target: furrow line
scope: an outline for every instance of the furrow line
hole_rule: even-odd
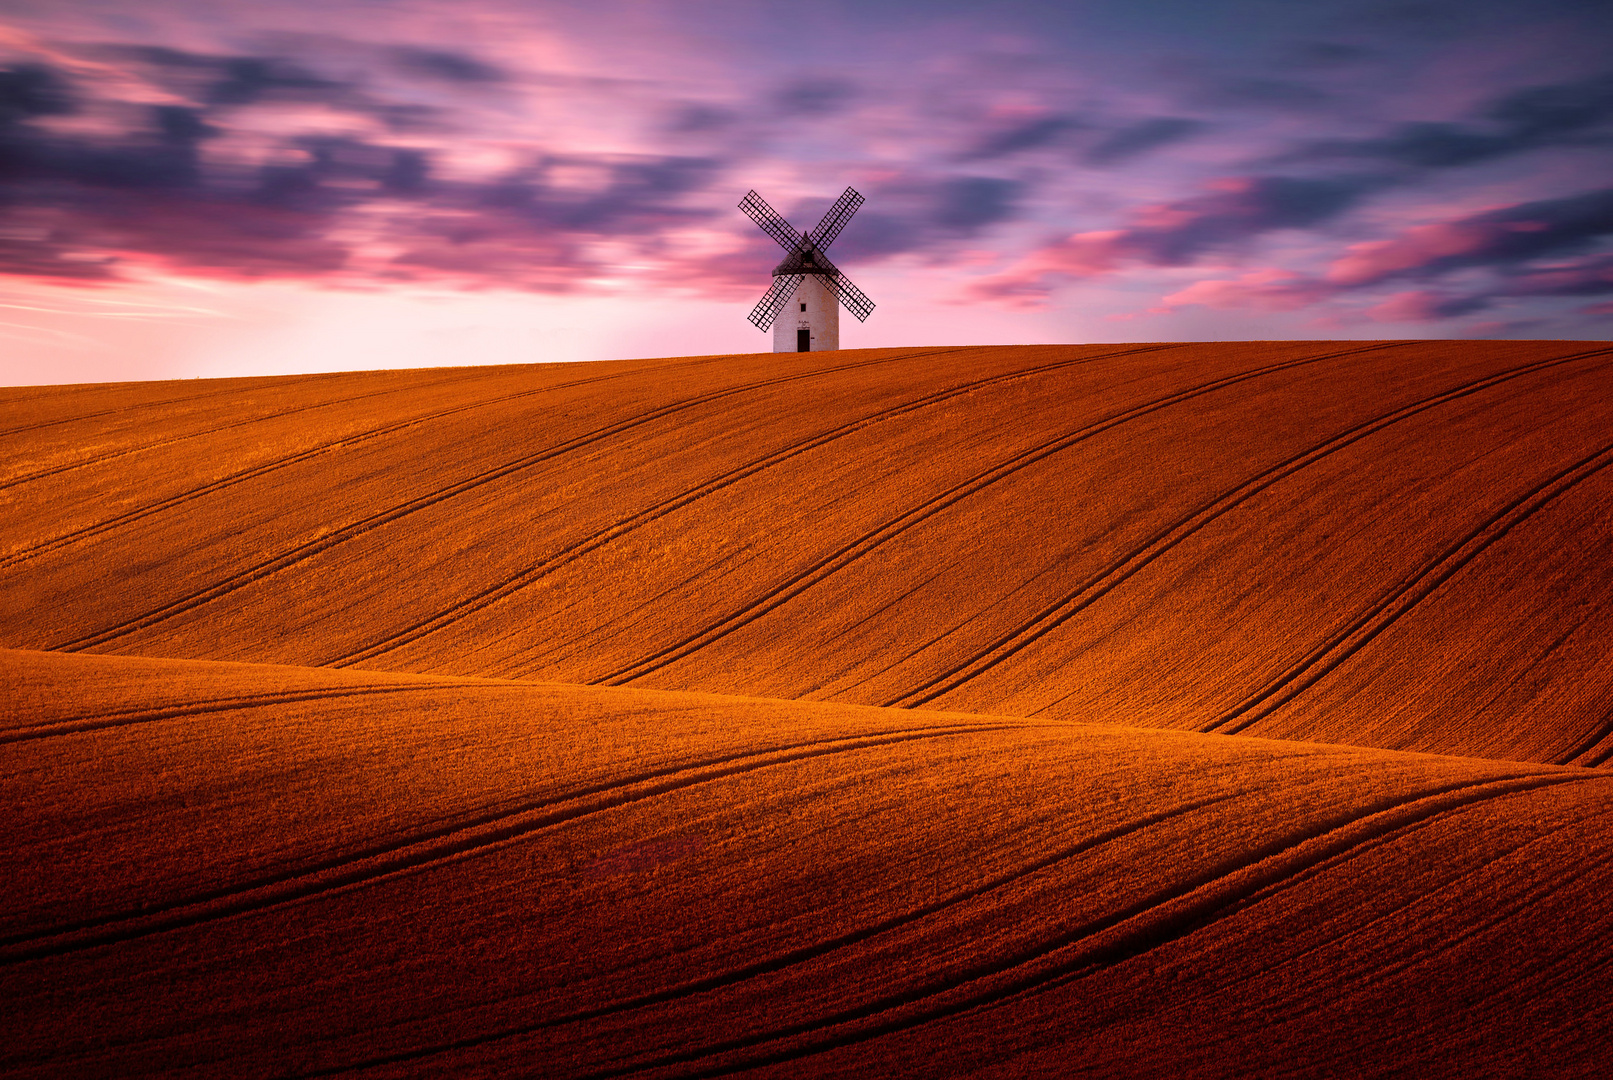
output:
[[[1610,706],[1595,729],[1571,749],[1554,760],[1556,764],[1568,764],[1583,756],[1588,755],[1604,740],[1613,735],[1613,706]],[[1600,767],[1613,753],[1613,745],[1586,761],[1578,763],[1583,767],[1592,768]]]
[[[1241,898],[1383,834],[1484,800],[1525,790],[1588,779],[1585,775],[1537,774],[1498,780],[1461,781],[1349,811],[1299,836],[1281,836],[1240,855],[1237,859],[1084,926],[1053,937],[1033,951],[981,964],[946,979],[823,1017],[638,1064],[588,1074],[588,1080],[596,1080],[693,1063],[722,1054],[734,1054],[780,1040],[807,1037],[809,1042],[683,1074],[686,1078],[723,1076],[767,1065],[784,1064],[1002,1002],[1031,991],[1050,989],[1154,950],[1219,920]],[[863,1027],[828,1035],[830,1028],[863,1023]],[[901,1014],[866,1023],[897,1009]]]
[[[757,473],[886,420],[991,386],[1104,359],[1181,347],[1177,345],[1160,345],[1064,360],[976,380],[884,409],[808,438],[747,463],[623,519],[605,529],[578,540],[540,562],[442,611],[366,648],[331,660],[323,666],[344,667],[383,655],[460,620],[515,593],[574,560],[652,522]]]
[[[1044,576],[1056,576],[1056,567],[1049,563],[1027,576],[1019,577],[1010,588],[994,596],[986,606],[963,613],[954,613],[952,624],[930,627],[930,637],[914,637],[903,642],[900,649],[887,652],[876,661],[865,663],[854,660],[829,675],[811,689],[817,690],[834,683],[836,688],[829,696],[812,700],[849,701],[848,696],[859,687],[878,680],[909,662],[979,618],[989,616],[994,609],[1000,606],[1006,607],[1021,591],[1031,589]],[[850,681],[835,683],[854,669],[858,673]]]
[[[1403,971],[1433,955],[1445,954],[1484,933],[1496,928],[1549,897],[1561,888],[1562,881],[1541,881],[1536,878],[1527,891],[1504,906],[1489,908],[1480,923],[1465,927],[1460,935],[1442,940],[1433,951],[1419,955],[1400,955],[1393,962],[1374,969],[1374,981],[1382,981],[1385,976]],[[1577,864],[1573,873],[1578,876],[1599,870],[1613,861],[1613,855],[1604,854]],[[1302,956],[1346,938],[1361,935],[1363,930],[1388,920],[1388,914],[1360,928],[1355,928],[1306,950]],[[1512,856],[1540,842],[1541,836],[1516,844],[1498,853],[1493,861]],[[1308,1002],[1284,1015],[1289,1021],[1308,1014],[1314,1015],[1324,1007],[1314,1002]],[[1394,914],[1398,914],[1432,894],[1423,894],[1412,898],[1396,908]],[[1504,992],[1505,986],[1491,988],[1491,996]],[[1520,976],[1507,985],[1514,985],[1528,976]],[[1475,1003],[1467,1003],[1470,1011]]]
[[[622,685],[680,660],[780,606],[936,513],[1050,456],[1122,424],[1148,414],[1234,384],[1313,363],[1406,344],[1402,342],[1388,342],[1274,364],[1225,377],[1147,402],[1028,448],[908,510],[786,579],[767,593],[701,631],[594,681],[602,685]]]
[[[1583,950],[1576,950],[1553,963],[1546,973],[1525,970],[1515,967],[1507,980],[1483,987],[1480,997],[1466,1004],[1470,1010],[1469,1016],[1478,1011],[1476,1007],[1485,1000],[1512,996],[1509,991],[1526,983],[1540,984],[1544,980],[1555,989],[1561,989],[1562,964],[1573,964],[1578,970],[1572,974],[1581,978],[1587,973]],[[1446,953],[1473,937],[1475,933],[1498,926],[1520,911],[1525,911],[1558,890],[1563,884],[1559,881],[1548,884],[1537,884],[1527,893],[1513,902],[1512,909],[1494,909],[1479,926],[1469,928],[1462,937],[1446,940],[1439,945],[1437,953]],[[1613,862],[1613,856],[1602,854],[1574,865],[1574,877],[1580,877],[1593,873]],[[1410,961],[1401,960],[1399,967],[1410,967]]]
[[[531,389],[442,410],[321,444],[296,454],[261,465],[100,522],[59,536],[0,558],[1,570],[148,516],[316,457],[466,411],[502,404],[525,397],[618,378],[627,373],[619,373]]]
[[[1348,848],[1305,866],[1299,870],[1239,899],[1224,911],[1229,916],[1301,885],[1375,849],[1403,839],[1413,833],[1432,826],[1438,818],[1434,815],[1420,818],[1371,836]],[[1550,834],[1543,834],[1519,841],[1488,856],[1487,864],[1547,839]],[[1526,794],[1544,785],[1532,785],[1497,794],[1493,798],[1503,798],[1510,794]],[[1373,923],[1349,925],[1343,936],[1363,934]],[[1410,898],[1373,922],[1380,921],[1401,910],[1417,898]],[[1583,813],[1577,820],[1606,816],[1606,810],[1598,809]],[[1438,887],[1442,889],[1475,872],[1470,869],[1461,876],[1453,878]],[[1563,780],[1602,779],[1582,776],[1567,776],[1557,773]],[[1324,946],[1335,938],[1308,948],[1307,953]],[[1566,823],[1559,821],[1553,825],[1553,833],[1564,827]],[[1465,809],[1468,803],[1464,802],[1456,809]]]
[[[1353,938],[1370,941],[1375,934],[1416,905],[1472,875],[1471,871],[1446,880],[1430,890],[1401,898],[1395,905],[1363,923],[1350,924],[1311,943],[1301,950],[1274,961],[1267,961],[1254,970],[1242,973],[1230,982],[1220,983],[1223,988],[1268,976],[1285,967],[1290,967],[1321,951]],[[1318,863],[1268,889],[1241,900],[1221,917],[1229,917],[1348,861],[1432,825],[1435,819],[1426,820],[1373,838],[1344,853]],[[1490,855],[1482,865],[1487,866],[1540,842],[1544,837],[1538,836],[1516,842]],[[1537,885],[1529,895],[1548,893],[1555,886]]]
[[[1273,866],[1256,882],[1233,889],[1219,902],[1211,895],[1191,909],[1165,913],[1169,934],[1151,942],[1134,931],[1129,949],[1124,940],[1110,943],[1102,951],[1122,951],[1121,960],[1129,959],[1228,918],[1378,849],[1434,826],[1445,815],[1460,812],[1478,804],[1518,796],[1591,777],[1558,773],[1477,782],[1436,793],[1440,803],[1411,814],[1402,812],[1416,803],[1400,805],[1394,820],[1353,840],[1348,834],[1338,837],[1321,856],[1301,859],[1296,867]],[[1119,960],[1105,964],[1065,965],[1065,973],[1012,996],[1032,996],[1080,979]],[[1351,926],[1345,931],[1300,953],[1300,958],[1334,941],[1361,934],[1363,926]],[[1397,912],[1450,886],[1450,880],[1429,891],[1406,899],[1392,910]],[[1507,848],[1495,858],[1526,848],[1544,838],[1538,836]],[[1474,790],[1491,785],[1502,785],[1499,790]],[[1360,824],[1361,818],[1345,827],[1346,831]],[[1289,957],[1283,963],[1292,964],[1299,957]],[[1391,913],[1379,917],[1374,923],[1389,918]]]
[[[1002,663],[1095,602],[1177,545],[1264,490],[1359,441],[1418,414],[1530,374],[1583,359],[1604,356],[1613,350],[1599,349],[1538,361],[1473,381],[1414,402],[1344,430],[1246,480],[1182,516],[1017,627],[999,636],[975,655],[886,702],[885,707],[916,707],[937,699]]]
[[[1600,768],[1604,766],[1613,755],[1613,746],[1589,760],[1585,767],[1594,768]]]
[[[582,447],[695,407],[769,386],[910,358],[902,356],[863,361],[749,383],[697,396],[640,414],[484,471],[466,479],[372,515],[229,576],[222,581],[108,629],[50,647],[54,651],[74,652],[110,641],[174,617],[304,561],[327,550],[411,514]]]
[[[135,409],[156,408],[209,398],[249,392],[251,388],[238,386],[204,393],[150,402],[142,402],[110,409],[17,427],[0,431],[0,438],[48,427],[122,413]],[[313,378],[333,378],[336,372]]]
[[[276,692],[194,702],[162,708],[77,718],[0,731],[0,745],[73,734],[111,729],[185,717],[286,704],[350,697],[460,688],[462,683],[423,683],[408,685],[384,684]],[[518,688],[520,684],[510,683],[507,688]]]
[[[928,739],[1025,728],[1023,722],[899,729],[809,741],[678,765],[572,791],[557,797],[442,826],[335,858],[159,905],[83,920],[0,940],[0,967],[124,943],[157,934],[260,911],[414,871],[524,838],[536,832],[675,791],[766,768],[826,756]]]
[[[296,1079],[332,1075],[417,1060],[484,1045],[569,1024],[578,1023],[692,997],[785,970],[904,927],[990,893],[1084,853],[1172,819],[1236,798],[1239,792],[1198,800],[1147,816],[1084,839],[1080,843],[1041,858],[981,884],[932,903],[833,938],[733,969],[657,991],[556,1017],[433,1045],[411,1049],[334,1067],[293,1074]]]
[[[1474,873],[1471,869],[1466,874],[1446,880],[1433,888],[1404,897],[1392,908],[1365,923],[1351,925],[1299,951],[1220,985],[1227,988],[1304,963],[1306,957],[1354,938],[1371,940],[1376,927],[1385,925],[1417,904],[1426,903]],[[1307,878],[1361,856],[1375,848],[1436,824],[1437,816],[1387,832],[1305,870],[1215,916],[1217,922],[1279,892],[1301,878]],[[1560,887],[1560,882],[1537,883],[1507,907],[1493,911],[1477,926],[1471,926],[1458,938],[1444,940],[1435,953],[1446,952],[1455,945],[1529,907]],[[1486,858],[1486,864],[1517,854],[1549,838],[1549,833],[1510,845]],[[1291,1024],[1308,1015],[1316,1015],[1323,1006],[1314,1002],[1300,1004],[1284,1014],[1284,1022]],[[1380,982],[1384,974],[1410,966],[1432,954],[1399,957],[1392,965],[1377,968],[1375,976]],[[1612,855],[1576,867],[1575,876],[1613,862]],[[1028,991],[1024,997],[1042,993],[1072,979],[1065,979]],[[1530,788],[1514,794],[1527,794]]]
[[[1202,730],[1236,734],[1280,708],[1338,667],[1510,531],[1580,483],[1613,464],[1613,442],[1528,489],[1436,557],[1400,581],[1352,621],[1264,687],[1205,726]]]
[[[391,389],[319,401],[231,422],[211,428],[119,450],[0,481],[1,490],[64,473],[101,464],[113,460],[238,428],[271,421],[316,409],[351,403],[410,390],[431,388],[456,382],[472,381],[463,376],[419,384],[413,387]]]

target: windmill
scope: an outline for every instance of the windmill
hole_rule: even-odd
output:
[[[774,352],[838,350],[838,306],[841,302],[860,321],[865,321],[875,305],[823,254],[865,199],[849,186],[811,232],[798,232],[752,189],[738,206],[787,251],[785,258],[772,270],[773,284],[750,313],[749,320],[761,330],[774,329]]]

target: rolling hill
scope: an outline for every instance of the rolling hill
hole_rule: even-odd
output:
[[[1610,1032],[1613,752],[1613,348],[1604,343],[1391,341],[908,349],[0,390],[0,781],[5,787],[0,1067],[18,1075],[1315,1075],[1595,1075]]]

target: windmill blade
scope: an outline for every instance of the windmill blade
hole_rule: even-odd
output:
[[[748,317],[751,322],[763,331],[767,330],[783,307],[792,298],[804,275],[796,274],[776,276],[772,285],[760,300]]]
[[[739,208],[783,247],[787,250],[797,249],[801,243],[801,234],[794,230],[787,220],[762,199],[755,190],[751,190],[739,204]]]
[[[825,215],[816,228],[812,230],[809,237],[811,244],[820,250],[828,247],[865,200],[862,195],[849,186]]]
[[[865,321],[876,305],[856,286],[840,273],[825,275],[824,280],[836,294],[840,301],[860,322]]]

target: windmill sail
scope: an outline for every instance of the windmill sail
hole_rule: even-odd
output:
[[[864,293],[841,274],[835,273],[824,277],[825,282],[835,293],[847,310],[861,322],[865,321],[876,305]]]
[[[760,329],[767,330],[783,307],[791,298],[805,276],[800,274],[788,274],[775,277],[772,285],[755,307],[749,316],[749,320]]]
[[[774,282],[749,315],[749,321],[764,331],[768,329],[808,276],[819,278],[841,304],[860,321],[865,321],[876,305],[844,276],[824,253],[865,200],[858,192],[848,187],[809,234],[798,231],[754,190],[749,191],[738,207],[786,251],[786,256],[773,271]]]
[[[794,249],[800,245],[800,234],[776,211],[752,189],[739,206],[752,220],[787,250]]]
[[[812,246],[820,250],[828,247],[865,200],[858,192],[848,187],[808,237]]]

